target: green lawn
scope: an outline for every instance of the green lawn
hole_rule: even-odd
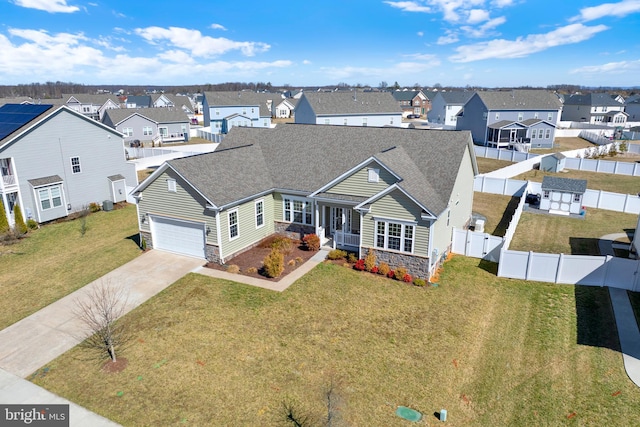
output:
[[[529,151],[533,154],[546,154],[565,151],[573,150],[581,148],[590,148],[596,145],[584,139],[577,137],[559,137],[554,139],[554,144],[553,148],[548,148],[543,149],[539,148],[533,148]]]
[[[36,374],[32,381],[124,425],[183,425],[258,426],[284,425],[282,408],[284,403],[315,419],[317,426],[326,410],[323,390],[333,381],[341,419],[349,426],[409,426],[408,422],[393,415],[398,404],[410,407],[425,413],[425,425],[439,424],[433,413],[447,408],[449,426],[541,426],[562,425],[627,426],[640,424],[640,390],[625,376],[614,321],[606,288],[575,287],[496,278],[496,265],[456,255],[445,264],[439,287],[420,288],[330,264],[321,264],[284,292],[277,293],[191,273],[125,317],[135,331],[135,342],[123,355],[129,360],[125,371],[109,375],[85,360],[77,347],[49,364],[46,375]]]
[[[520,199],[516,197],[486,193],[474,192],[473,205],[473,212],[478,213],[486,217],[485,232],[495,236],[503,237],[505,234],[510,221],[516,209]]]
[[[564,216],[536,214],[527,212],[523,212],[509,249],[523,251],[532,251],[546,253],[561,253],[577,255],[600,255],[598,248],[598,239],[604,235],[614,233],[622,233],[633,231],[637,224],[638,216],[634,214],[629,214],[594,208],[587,208],[585,219],[572,218]]]
[[[4,302],[0,315],[0,330],[5,327],[31,314],[136,257],[140,252],[136,243],[131,237],[137,236],[136,206],[130,205],[125,208],[91,214],[87,218],[88,229],[83,237],[80,231],[80,220],[49,224],[29,233],[27,237],[12,245],[0,246],[0,300]]]
[[[537,170],[531,170],[519,175],[513,177],[512,179],[521,180],[529,180],[535,182],[542,182],[544,176],[555,176],[564,178],[581,179],[587,180],[587,188],[593,190],[599,190],[617,193],[634,195],[640,192],[640,178],[636,176],[632,176],[603,173],[565,169],[562,172],[556,173]]]

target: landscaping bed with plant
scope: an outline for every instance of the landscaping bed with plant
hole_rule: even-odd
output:
[[[325,425],[329,413],[335,425],[408,426],[395,412],[400,405],[422,412],[424,426],[440,424],[434,414],[446,408],[449,426],[640,425],[640,390],[628,379],[623,364],[607,288],[559,285],[497,278],[494,264],[456,255],[444,265],[439,287],[418,287],[322,262],[282,293],[191,273],[124,317],[135,335],[131,345],[121,355],[129,360],[123,372],[107,373],[94,363],[83,360],[84,350],[76,347],[30,377],[37,384],[125,426],[158,425],[214,425],[253,426],[292,425],[287,415],[308,419],[310,425]]]
[[[319,239],[317,247],[309,248],[303,241],[291,239],[287,237],[278,235],[272,235],[262,241],[256,246],[227,261],[224,265],[210,262],[205,265],[206,267],[219,270],[272,281],[277,281],[294,270],[313,256],[319,248]]]

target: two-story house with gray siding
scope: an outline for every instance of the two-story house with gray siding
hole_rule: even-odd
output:
[[[587,94],[575,94],[564,97],[564,102],[561,120],[566,121],[584,122],[596,125],[603,124],[612,124],[616,126],[624,126],[627,120],[628,114],[625,113],[625,106],[623,102],[617,101],[613,95],[606,93],[591,93]]]
[[[95,120],[101,121],[106,111],[110,109],[120,109],[120,102],[117,97],[117,96],[109,94],[68,94],[63,96],[64,104],[70,108]]]
[[[152,143],[161,145],[164,143],[184,142],[189,140],[190,124],[190,118],[179,108],[175,108],[166,107],[162,108],[127,109],[109,110],[105,115],[102,122],[111,127],[124,134],[124,141],[126,145],[130,145],[134,141],[139,141],[143,143]]]
[[[140,233],[150,247],[207,259],[212,262],[224,263],[276,232],[299,238],[306,234],[316,233],[324,245],[349,249],[363,256],[373,250],[378,258],[394,267],[405,266],[415,276],[428,278],[450,249],[453,227],[462,228],[470,221],[473,198],[473,181],[478,169],[469,132],[362,127],[286,124],[272,129],[233,128],[215,152],[166,162],[132,192],[137,199]]]
[[[247,91],[241,91],[239,92],[204,92],[203,97],[203,111],[204,127],[210,127],[210,132],[214,134],[227,134],[232,127],[248,127],[267,128],[271,127],[272,109],[275,108],[274,102],[274,98],[281,98],[281,95],[258,93]]]
[[[481,145],[487,145],[499,148],[520,147],[526,148],[552,147],[555,135],[555,130],[560,119],[562,104],[558,96],[552,92],[541,90],[510,90],[506,91],[478,91],[471,97],[457,117],[456,130],[471,130],[474,143]]]
[[[436,92],[431,101],[431,109],[427,115],[428,120],[430,124],[441,125],[443,129],[456,129],[458,114],[469,100],[475,93],[471,91],[444,91],[440,92]]]
[[[380,127],[387,126],[400,127],[402,122],[402,108],[389,92],[337,91],[339,92],[304,92],[295,109],[295,123],[306,124],[318,124]]]
[[[1,213],[6,215],[10,223],[14,223],[14,206],[19,203],[26,218],[31,218],[40,223],[58,219],[80,210],[92,202],[101,204],[106,200],[117,202],[125,201],[127,194],[138,183],[134,165],[126,162],[122,136],[119,132],[65,106],[7,104],[0,107],[0,192],[6,211]]]

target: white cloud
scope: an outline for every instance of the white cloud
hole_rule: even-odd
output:
[[[489,20],[489,12],[485,10],[479,9],[473,9],[469,11],[469,12],[467,20],[467,23],[472,24],[476,24]]]
[[[433,54],[408,54],[402,56],[408,58],[415,60],[426,61],[431,61],[437,63],[439,66],[440,62],[441,61],[437,60],[437,56]]]
[[[423,37],[424,36],[424,32],[420,31],[418,33],[417,31],[417,35],[420,37]]]
[[[111,38],[109,37],[101,37],[94,41],[95,44],[108,50],[114,51],[117,52],[122,52],[126,50],[124,47],[114,45]],[[122,41],[121,38],[120,41]]]
[[[515,40],[508,40],[500,39],[463,46],[457,47],[456,54],[449,57],[452,62],[468,62],[494,58],[519,58],[557,46],[578,43],[588,39],[600,32],[609,28],[604,25],[600,25],[591,27],[580,24],[571,24],[544,34],[535,34],[524,37],[520,37]]]
[[[480,26],[464,26],[460,27],[462,31],[464,31],[467,36],[475,38],[480,38],[485,37],[489,34],[491,34],[495,27],[501,25],[506,22],[506,18],[502,17],[498,17],[491,20],[487,22]]]
[[[305,65],[310,65],[312,62],[308,60],[304,60],[301,62]]]
[[[633,61],[628,61],[612,62],[600,65],[586,66],[574,69],[569,71],[570,74],[622,74],[632,72],[640,72],[640,60]]]
[[[439,45],[444,45],[451,44],[455,43],[459,41],[459,37],[458,36],[455,32],[451,31],[447,31],[445,35],[439,37],[436,43]]]
[[[512,5],[514,0],[494,0],[490,3],[494,6],[498,8],[500,8],[510,6]]]
[[[139,28],[135,29],[136,34],[142,37],[150,43],[156,45],[160,44],[165,41],[172,46],[190,51],[192,55],[202,57],[209,57],[223,54],[233,50],[239,50],[246,56],[253,56],[257,53],[268,51],[270,45],[260,42],[240,42],[221,37],[217,38],[202,35],[201,31],[177,27],[162,28],[153,26],[155,27]]]
[[[586,22],[610,16],[617,17],[623,17],[633,13],[640,12],[640,0],[622,0],[621,2],[615,3],[605,3],[597,6],[584,8],[580,10],[580,15],[571,18],[571,22],[579,21]]]
[[[395,8],[401,9],[402,11],[409,12],[415,12],[430,13],[432,10],[429,6],[422,5],[417,2],[413,1],[385,1],[383,2]]]
[[[26,8],[35,9],[45,11],[51,13],[71,13],[79,11],[79,7],[67,5],[67,0],[15,0],[14,3],[18,6]]]
[[[220,24],[214,23],[215,24],[211,24],[210,27],[211,29],[218,30],[227,31],[227,28]]]

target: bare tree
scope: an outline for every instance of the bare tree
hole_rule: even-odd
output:
[[[81,298],[77,299],[74,313],[85,325],[92,335],[82,342],[81,346],[96,352],[100,360],[109,358],[112,362],[116,362],[116,351],[120,351],[127,343],[131,337],[124,322],[116,322],[124,313],[127,301],[127,295],[121,287],[114,286],[108,281],[102,281],[97,286],[93,287]]]

